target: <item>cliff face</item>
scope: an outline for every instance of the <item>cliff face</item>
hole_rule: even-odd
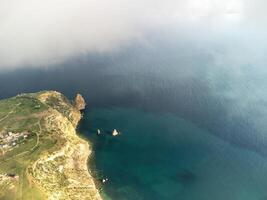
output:
[[[75,129],[81,117],[80,109],[85,106],[85,102],[81,100],[82,96],[78,97],[78,104],[73,105],[60,93],[53,91],[35,93],[29,96],[22,95],[22,99],[26,97],[32,99],[36,102],[40,103],[44,109],[33,116],[38,118],[36,125],[39,131],[36,131],[36,134],[34,146],[27,149],[24,160],[28,163],[23,170],[17,172],[19,177],[18,190],[18,194],[21,199],[27,199],[32,195],[36,199],[63,200],[94,200],[100,200],[101,198],[92,177],[89,172],[87,166],[87,161],[91,151],[88,143],[77,136]],[[25,181],[28,182],[29,187],[25,186]],[[12,159],[8,161],[12,164]],[[14,162],[18,161],[13,159]],[[1,186],[1,178],[0,183]],[[1,191],[0,196],[1,199]]]
[[[37,99],[39,100],[46,105],[47,105],[51,108],[56,110],[64,116],[67,117],[70,122],[76,127],[81,118],[80,108],[83,107],[85,108],[85,102],[83,98],[80,94],[77,95],[74,101],[75,102],[74,105],[63,95],[61,93],[54,91],[51,91],[47,92],[43,92],[39,94],[38,93]],[[78,98],[80,100],[77,100],[77,96]]]
[[[74,101],[74,105],[76,108],[76,109],[80,110],[84,110],[86,105],[85,101],[81,94],[77,94]]]

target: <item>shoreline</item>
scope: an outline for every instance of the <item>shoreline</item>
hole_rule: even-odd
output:
[[[36,93],[22,94],[0,101],[0,108],[4,111],[0,125],[1,138],[5,137],[1,144],[8,139],[12,141],[12,146],[5,145],[11,149],[0,157],[0,187],[9,184],[8,188],[0,192],[0,197],[8,200],[17,199],[27,200],[28,199],[51,200],[103,200],[97,187],[97,182],[92,175],[89,163],[92,155],[92,144],[86,139],[80,136],[77,129],[82,116],[81,110],[84,108],[85,104],[81,95],[77,95],[74,101],[69,101],[65,96],[58,92],[54,91],[43,91]],[[23,142],[19,143],[14,136],[9,136],[26,131],[31,135]],[[17,192],[10,193],[10,189]],[[10,177],[5,175],[11,174]]]
[[[65,133],[65,139],[67,140],[64,146],[57,153],[61,152],[65,159],[65,164],[61,163],[59,167],[64,175],[68,179],[73,181],[66,189],[66,196],[71,197],[70,199],[77,199],[72,196],[79,197],[78,199],[87,199],[102,200],[100,193],[96,186],[96,181],[93,176],[89,165],[88,164],[92,154],[92,147],[90,141],[80,136],[77,130],[81,119],[82,119],[82,113],[80,109],[74,108],[70,114],[70,120],[65,116],[57,110],[54,111],[59,114],[57,120],[54,121],[59,123],[54,125],[61,129],[60,133]],[[82,197],[76,193],[82,193],[83,195]],[[56,92],[56,96],[61,94]]]
[[[90,143],[79,135],[77,129],[82,117],[81,108],[85,107],[85,102],[77,105],[75,101],[72,103],[64,96],[60,93],[55,91],[46,91],[40,93],[37,97],[42,103],[48,106],[49,114],[44,117],[44,124],[45,130],[53,134],[57,139],[57,143],[51,152],[44,152],[32,165],[30,171],[33,173],[29,174],[35,185],[41,188],[45,191],[48,200],[56,200],[60,199],[71,200],[102,200],[99,191],[96,186],[95,181],[91,173],[90,166],[88,166],[88,162],[91,156],[92,150]],[[79,100],[83,99],[81,95],[79,95]]]

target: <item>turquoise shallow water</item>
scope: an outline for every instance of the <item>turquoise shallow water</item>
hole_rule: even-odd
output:
[[[267,198],[267,175],[266,171],[267,167],[267,163],[266,159],[253,152],[249,151],[245,149],[236,147],[224,141],[191,123],[184,120],[175,115],[167,113],[150,113],[134,109],[114,107],[115,108],[100,108],[87,111],[80,127],[80,131],[93,142],[94,158],[93,162],[96,165],[94,170],[96,178],[103,177],[109,178],[109,183],[103,185],[103,191],[106,195],[105,199],[126,200],[155,200],[159,199],[170,200],[249,200],[262,200]],[[123,133],[117,137],[110,136],[110,131],[116,128]],[[96,129],[101,129],[103,135],[96,135]]]

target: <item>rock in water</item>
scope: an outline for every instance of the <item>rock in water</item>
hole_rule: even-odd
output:
[[[85,101],[81,94],[77,94],[74,100],[74,106],[79,110],[84,110],[86,105]]]
[[[119,133],[115,128],[112,133],[112,136],[117,136]]]

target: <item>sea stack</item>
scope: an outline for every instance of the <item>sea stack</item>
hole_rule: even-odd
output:
[[[85,101],[82,95],[81,94],[77,94],[74,100],[74,106],[79,110],[84,110],[86,105]]]
[[[115,128],[112,133],[112,136],[117,136],[119,133]]]

